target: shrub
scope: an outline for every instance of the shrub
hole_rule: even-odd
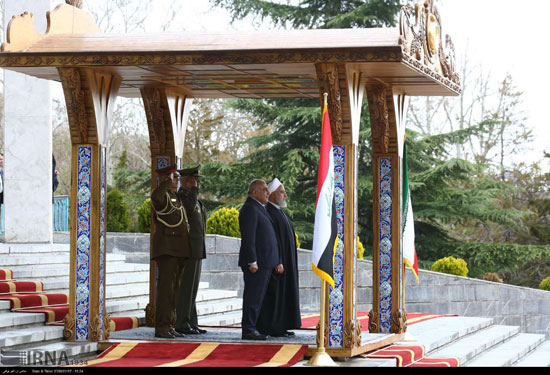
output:
[[[107,197],[107,232],[127,232],[130,223],[127,204],[124,201],[123,194],[117,189],[113,189],[108,192]]]
[[[360,259],[364,259],[365,248],[360,240],[359,236],[357,236],[357,257]]]
[[[484,275],[483,279],[487,281],[497,282],[499,283],[503,283],[503,281],[499,276],[497,273],[492,272],[488,272]]]
[[[550,291],[550,277],[548,277],[541,281],[541,283],[539,285],[539,289],[544,290]]]
[[[296,244],[297,248],[300,248],[300,245],[299,236],[295,231]]]
[[[151,199],[147,198],[138,209],[138,228],[139,232],[144,233],[149,233],[151,225]]]
[[[227,208],[223,207],[213,212],[207,222],[207,234],[217,234],[227,236],[240,238],[240,229],[238,219],[239,211],[235,208]]]
[[[432,265],[431,269],[432,271],[460,276],[467,276],[469,271],[466,263],[463,259],[459,258],[458,259],[451,256],[452,257],[446,257],[438,260]]]

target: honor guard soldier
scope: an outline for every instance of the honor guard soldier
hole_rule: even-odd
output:
[[[180,286],[179,296],[177,306],[177,319],[175,327],[176,331],[183,334],[203,334],[207,332],[206,330],[199,328],[196,307],[196,300],[201,274],[202,259],[206,259],[206,249],[205,242],[207,214],[204,205],[198,198],[200,187],[200,179],[203,177],[199,173],[201,165],[195,167],[178,171],[181,177],[181,184],[178,195],[184,206],[190,226],[189,235],[191,250],[191,256],[184,261],[184,268]]]
[[[155,232],[153,236],[153,248],[151,252],[151,258],[157,262],[157,286],[155,318],[155,337],[162,338],[168,338],[183,337],[183,334],[176,332],[173,325],[179,286],[185,259],[190,257],[191,253],[189,238],[189,224],[184,207],[176,192],[178,187],[179,175],[174,165],[156,171],[161,183],[151,194],[152,207],[154,212]]]

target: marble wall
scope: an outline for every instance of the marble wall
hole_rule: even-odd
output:
[[[45,243],[52,242],[52,130],[50,82],[10,71],[4,71],[5,122],[4,127],[4,183],[5,241],[15,243]],[[13,15],[19,15],[27,11],[34,14],[36,27],[39,32],[44,33],[47,26],[46,13],[50,8],[50,0],[5,0],[4,19],[4,31]]]

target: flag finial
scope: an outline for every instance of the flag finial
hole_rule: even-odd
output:
[[[326,106],[328,103],[328,93],[324,93],[323,95],[324,99],[324,105]]]

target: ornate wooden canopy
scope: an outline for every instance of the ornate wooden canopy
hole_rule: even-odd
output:
[[[66,4],[61,4],[48,14],[48,28],[44,36],[35,30],[33,14],[26,13],[12,18],[7,31],[7,43],[3,43],[0,55],[0,67],[44,79],[60,81],[58,67],[93,67],[122,78],[119,96],[138,97],[143,87],[159,87],[177,90],[191,97],[241,98],[318,97],[318,81],[315,64],[322,63],[355,64],[357,69],[370,79],[390,85],[409,95],[456,95],[461,91],[454,67],[454,50],[449,38],[443,42],[438,14],[429,16],[422,8],[405,7],[400,16],[400,27],[394,28],[269,31],[222,33],[196,32],[124,35],[100,33],[89,13]]]
[[[369,329],[371,333],[385,333],[389,341],[379,340],[376,345],[388,345],[406,330],[401,233],[402,227],[402,157],[408,96],[447,96],[460,94],[460,83],[455,67],[454,47],[449,36],[443,38],[440,16],[432,0],[421,0],[415,5],[401,8],[398,28],[308,30],[226,33],[189,33],[118,35],[101,33],[91,15],[75,6],[63,4],[48,13],[48,28],[44,35],[35,29],[33,14],[27,13],[13,17],[8,26],[7,39],[0,53],[0,67],[44,79],[61,82],[64,90],[72,142],[71,229],[71,250],[70,309],[65,321],[65,337],[71,340],[98,341],[109,337],[109,321],[105,304],[106,224],[106,147],[111,114],[117,96],[142,97],[147,118],[151,151],[151,188],[158,186],[154,169],[181,163],[185,134],[185,111],[188,98],[320,98],[327,92],[335,161],[335,195],[339,243],[335,253],[335,287],[321,297],[326,301],[328,322],[322,330],[329,352],[337,356],[353,356],[375,348],[364,343],[360,322],[357,318],[357,175],[360,120],[363,100],[368,99],[371,123],[373,158],[373,290]],[[154,320],[156,269],[152,261],[150,272],[150,303],[145,310],[149,326]],[[81,0],[66,0],[78,6]]]

